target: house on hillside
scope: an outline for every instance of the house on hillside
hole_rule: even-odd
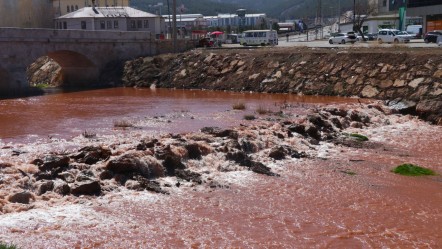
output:
[[[152,32],[152,34],[159,35],[165,32],[165,21],[161,16],[152,14],[129,7],[86,7],[62,16],[55,19],[55,29],[72,29],[93,30],[98,31],[102,30],[119,31],[143,31]]]

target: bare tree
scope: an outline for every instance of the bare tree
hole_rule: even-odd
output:
[[[353,16],[346,18],[348,19],[352,21],[353,21],[353,30],[361,35],[362,39],[366,42],[366,39],[363,33],[363,25],[368,18],[373,15],[377,14],[378,10],[378,7],[375,1],[354,0],[354,11]]]

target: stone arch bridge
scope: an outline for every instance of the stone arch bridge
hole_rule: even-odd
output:
[[[171,41],[163,41],[157,40],[148,32],[120,32],[98,31],[68,30],[36,29],[6,28],[0,28],[0,96],[5,95],[25,93],[29,88],[26,73],[27,67],[42,56],[48,56],[57,62],[62,68],[63,85],[82,85],[94,83],[98,81],[100,73],[109,62],[133,59],[137,57],[154,55],[164,53],[173,52],[173,47]],[[183,51],[192,47],[192,41],[180,41],[178,45],[178,50]]]

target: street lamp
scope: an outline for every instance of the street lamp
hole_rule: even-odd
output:
[[[176,0],[173,0],[172,8],[173,12],[173,18],[172,22],[173,24],[172,29],[172,33],[173,47],[175,54],[177,51],[177,31],[176,12]]]

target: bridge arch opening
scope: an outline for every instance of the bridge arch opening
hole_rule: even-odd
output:
[[[11,77],[8,71],[1,67],[0,68],[0,96],[8,95],[9,92],[10,94],[10,90],[12,87]]]
[[[65,50],[56,51],[50,52],[34,61],[27,69],[27,77],[28,81],[31,86],[45,86],[68,87],[81,87],[94,85],[98,83],[99,73],[99,68],[88,58],[84,55],[76,52]]]

